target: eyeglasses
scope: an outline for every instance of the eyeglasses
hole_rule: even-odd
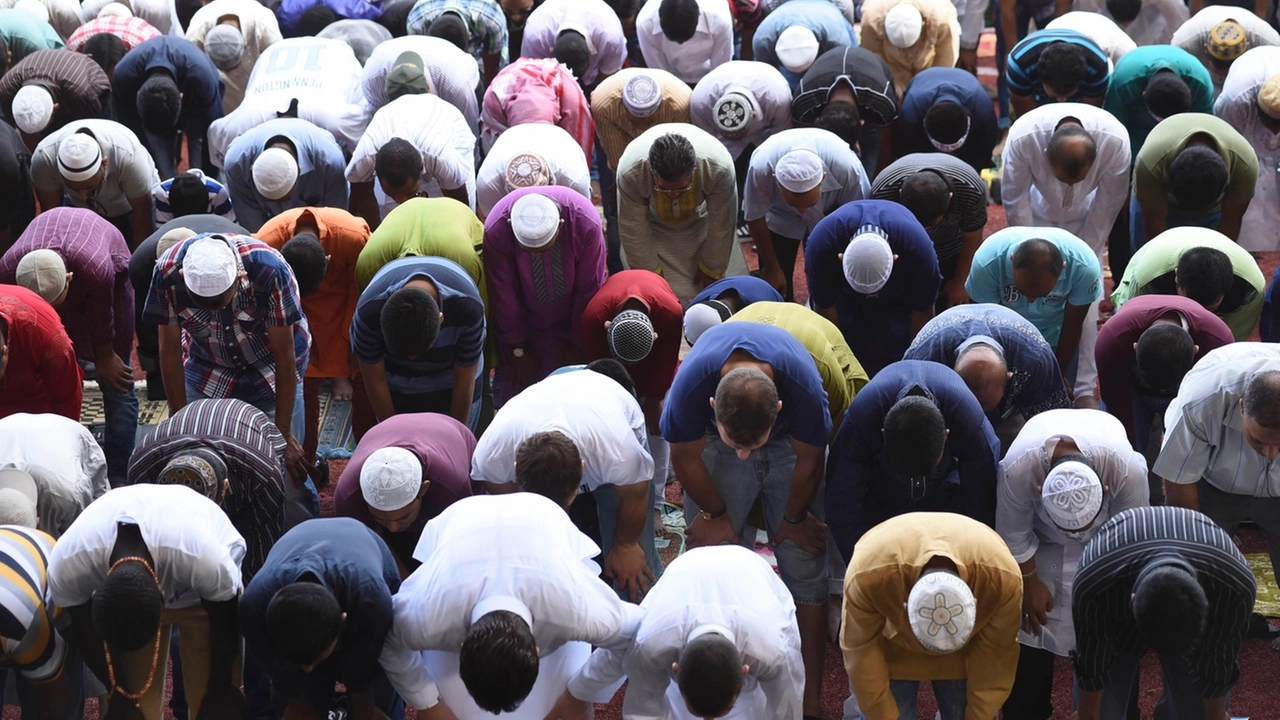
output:
[[[653,181],[653,187],[658,192],[671,195],[676,195],[683,194],[689,191],[693,188],[692,179],[689,184],[679,188],[672,188],[661,186],[656,178]]]

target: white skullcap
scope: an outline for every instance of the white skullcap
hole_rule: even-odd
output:
[[[554,240],[558,232],[561,220],[560,209],[557,203],[547,196],[537,193],[530,193],[519,198],[513,203],[510,214],[510,220],[513,232],[518,242],[525,248],[534,249],[542,248]]]
[[[203,237],[194,241],[187,249],[182,262],[182,274],[188,291],[200,297],[216,297],[227,291],[235,281],[239,268],[234,252],[225,240],[219,237]]]
[[[272,201],[279,200],[287,196],[292,190],[299,174],[299,168],[295,157],[283,148],[273,147],[263,151],[254,162],[252,166],[253,181],[258,192],[265,198]]]
[[[16,281],[18,285],[34,292],[46,301],[51,303],[63,293],[67,285],[67,269],[61,256],[53,250],[46,248],[41,248],[29,252],[23,255],[16,268]]]
[[[237,67],[240,63],[244,53],[245,43],[241,30],[231,24],[217,24],[207,32],[203,41],[203,46],[206,54],[218,69],[225,71]]]
[[[551,184],[551,173],[547,161],[540,155],[530,152],[523,152],[514,156],[507,162],[505,170],[505,179],[509,191],[524,187],[543,186]]]
[[[127,6],[118,2],[110,2],[103,6],[96,16],[97,18],[120,17],[133,17],[134,15],[131,9]]]
[[[923,25],[923,19],[919,9],[907,2],[900,2],[888,11],[885,17],[884,24],[886,37],[893,46],[903,49],[913,46],[921,36]]]
[[[660,83],[651,75],[642,73],[632,77],[624,84],[622,92],[622,101],[624,106],[629,113],[638,117],[647,117],[653,114],[661,105],[663,94]]]
[[[892,250],[882,231],[875,226],[863,226],[847,246],[842,260],[845,277],[852,288],[857,292],[864,295],[876,293],[887,283],[893,268],[893,255]]]
[[[162,235],[157,242],[156,249],[156,257],[158,258],[170,249],[181,242],[198,234],[190,228],[180,227],[171,230]]]
[[[730,317],[729,308],[721,302],[716,300],[708,300],[690,306],[685,314],[683,323],[685,338],[691,346],[695,344],[700,336],[709,329],[719,325]]]
[[[50,122],[54,108],[53,97],[47,89],[39,85],[29,84],[21,87],[14,96],[12,103],[12,112],[14,121],[20,130],[28,134],[36,134],[47,128]]]
[[[976,612],[976,599],[971,589],[959,576],[947,571],[935,571],[923,574],[912,587],[907,603],[907,610],[912,632],[926,651],[937,654],[951,653],[963,648],[972,634]]]
[[[37,506],[38,499],[36,483],[30,474],[18,468],[7,468],[0,471],[0,525],[14,525],[36,529],[38,523]]]
[[[752,100],[743,90],[738,89],[729,91],[720,97],[713,107],[713,120],[717,129],[728,135],[744,133],[750,128],[755,116]]]
[[[38,0],[19,0],[12,8],[24,12],[37,18],[42,22],[48,22],[50,18],[48,8]]]
[[[799,25],[791,25],[780,34],[775,44],[775,53],[784,68],[793,73],[799,74],[808,70],[817,57],[819,49],[819,43],[815,35],[809,28]]]
[[[64,137],[58,144],[58,166],[60,173],[65,180],[73,182],[85,181],[95,176],[101,167],[102,155],[102,148],[95,138],[83,132],[75,132]]]
[[[360,483],[362,495],[371,509],[384,512],[396,511],[407,506],[417,498],[421,487],[423,471],[421,461],[409,450],[399,447],[385,447],[374,452],[365,460],[360,473]]]
[[[1046,513],[1055,525],[1067,531],[1077,531],[1089,525],[1096,517],[1102,505],[1103,493],[1101,482],[1095,471],[1087,465],[1078,461],[1067,461],[1057,465],[1049,472],[1042,487],[1042,500]]]
[[[775,165],[774,174],[779,185],[792,193],[806,193],[821,184],[825,175],[825,167],[820,156],[808,149],[795,149],[784,154]]]

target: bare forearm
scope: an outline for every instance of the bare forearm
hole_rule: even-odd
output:
[[[824,454],[821,447],[798,452],[792,476],[790,495],[787,502],[785,518],[799,518],[806,514],[817,493],[820,482]]]
[[[616,488],[619,500],[614,541],[618,544],[637,544],[648,516],[648,477],[642,482],[626,486],[620,486]]]
[[[776,267],[780,264],[772,242],[772,237],[765,216],[748,222],[748,227],[752,240],[755,245],[761,267]]]
[[[164,329],[162,329],[159,345],[159,359],[163,385],[165,389],[168,400],[169,411],[171,416],[183,408],[187,402],[185,382],[183,353],[180,338],[176,340],[166,340]]]
[[[1163,482],[1166,504],[1173,507],[1180,507],[1200,511],[1197,483],[1173,483],[1166,479]]]
[[[394,415],[394,407],[386,377],[384,368],[381,363],[374,365],[367,364],[362,362],[360,366],[361,373],[364,379],[366,392],[372,409],[375,414],[377,421],[381,422]]]
[[[712,514],[717,514],[726,506],[718,495],[709,472],[701,457],[701,450],[704,443],[672,443],[671,448],[671,461],[683,489],[694,501],[701,508]]]

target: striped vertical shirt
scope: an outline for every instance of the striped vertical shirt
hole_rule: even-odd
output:
[[[128,484],[157,483],[160,472],[170,460],[185,451],[202,448],[216,452],[226,463],[229,486],[222,504],[237,531],[246,539],[247,552],[242,564],[244,582],[248,582],[263,564],[271,548],[284,532],[284,507],[286,474],[284,437],[264,413],[248,403],[232,399],[203,399],[188,404],[173,416],[163,421],[140,441],[128,463]]]
[[[1077,679],[1083,691],[1098,692],[1109,686],[1111,665],[1117,652],[1142,653],[1146,648],[1133,618],[1131,597],[1137,577],[1147,563],[1162,556],[1173,556],[1191,564],[1209,602],[1204,633],[1185,653],[1195,689],[1204,699],[1222,697],[1239,678],[1238,656],[1254,604],[1257,584],[1251,569],[1231,538],[1205,515],[1189,509],[1170,507],[1141,507],[1122,512],[1107,522],[1086,546],[1075,578],[1072,599],[1077,648],[1074,660]]]
[[[48,128],[55,129],[73,121],[95,118],[104,118],[110,115],[111,85],[104,71],[87,55],[60,49],[49,49],[34,52],[12,67],[0,79],[0,107],[8,117],[12,117],[12,101],[19,89],[27,84],[37,83],[49,90],[55,104],[55,111]]]
[[[871,199],[897,201],[903,185],[908,178],[921,171],[931,171],[943,177],[951,190],[952,196],[941,222],[926,228],[941,263],[958,255],[962,251],[962,234],[983,230],[987,220],[987,187],[979,174],[967,163],[953,156],[942,153],[918,153],[901,158],[879,172],[871,189]]]
[[[48,557],[55,543],[52,537],[40,531],[16,526],[2,526],[0,530],[0,664],[18,669],[24,679],[39,683],[51,681],[61,674],[66,653],[66,644],[56,627],[60,619],[61,611],[46,601]]]

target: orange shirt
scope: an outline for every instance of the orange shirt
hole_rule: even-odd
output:
[[[305,215],[319,227],[319,240],[328,257],[327,273],[316,291],[302,299],[302,309],[307,318],[312,337],[310,363],[305,373],[306,377],[350,377],[350,326],[360,296],[355,281],[356,262],[371,233],[366,221],[340,209],[317,207],[290,209],[267,221],[254,236],[279,251],[293,236],[298,222]]]

